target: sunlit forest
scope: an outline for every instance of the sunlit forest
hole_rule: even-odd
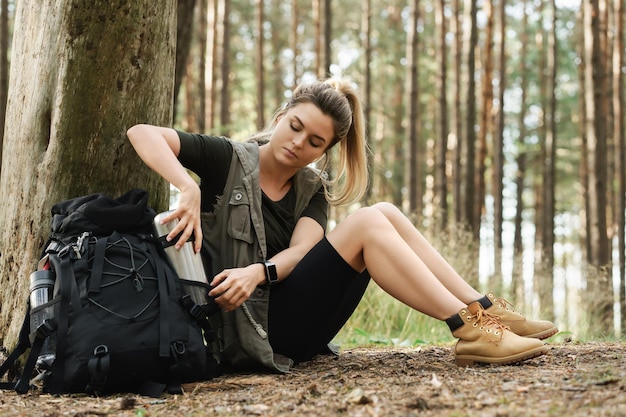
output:
[[[223,135],[242,140],[266,125],[297,84],[324,77],[350,77],[364,101],[371,158],[370,188],[362,204],[386,200],[400,207],[468,280],[484,291],[496,290],[527,315],[553,320],[566,334],[578,337],[619,338],[626,328],[624,256],[624,62],[623,1],[597,0],[507,0],[382,1],[378,0],[255,0],[178,0],[173,126],[183,130]],[[366,300],[356,313],[364,317],[383,309],[396,316],[397,327],[384,330],[368,328],[361,321],[350,325],[343,336],[416,340],[405,323],[415,321],[415,313],[381,300],[375,288],[370,288]],[[8,84],[13,28],[17,0],[2,0],[0,28],[2,63],[0,74],[2,106],[13,92]],[[354,207],[333,208],[333,223],[347,215]],[[427,333],[422,340],[438,338]]]

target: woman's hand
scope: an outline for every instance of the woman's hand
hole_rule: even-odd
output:
[[[227,269],[216,275],[210,284],[213,288],[209,293],[210,296],[215,297],[215,301],[222,310],[227,311],[232,311],[243,304],[250,296],[258,285],[262,284],[265,280],[265,267],[261,264],[252,264],[246,267],[242,268]]]
[[[194,240],[194,249],[196,253],[200,252],[202,245],[202,237],[200,207],[201,195],[199,187],[194,183],[184,189],[180,190],[179,202],[178,207],[167,216],[162,219],[163,224],[167,223],[173,220],[178,219],[176,226],[171,230],[166,239],[171,241],[182,232],[180,239],[176,242],[175,246],[178,250],[189,240],[193,232]]]

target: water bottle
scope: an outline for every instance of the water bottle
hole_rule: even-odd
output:
[[[194,251],[193,245],[192,241],[185,242],[179,250],[174,247],[175,241],[171,241],[171,246],[165,247],[165,252],[172,265],[180,278],[186,280],[199,282],[207,285],[205,286],[184,285],[184,290],[192,299],[196,304],[203,305],[209,303],[208,289],[208,282],[202,256]],[[168,235],[178,222],[177,218],[165,224],[161,224],[161,220],[172,212],[167,212],[159,213],[154,219],[154,228],[157,236],[164,237]]]
[[[30,324],[31,332],[36,330],[45,320],[53,317],[54,313],[54,309],[52,305],[45,305],[53,300],[53,296],[55,277],[54,272],[48,269],[38,270],[30,274]],[[55,339],[54,333],[45,340],[38,358],[36,364],[39,369],[46,370],[50,370],[55,357],[54,349]]]
[[[48,302],[53,299],[54,279],[54,273],[50,270],[38,270],[30,274],[30,304],[32,309],[40,306]]]

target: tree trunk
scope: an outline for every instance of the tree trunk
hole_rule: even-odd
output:
[[[519,64],[520,84],[521,95],[520,104],[520,112],[518,118],[519,139],[520,143],[518,147],[516,183],[516,210],[514,223],[515,227],[513,249],[513,261],[511,290],[513,302],[519,305],[523,305],[524,301],[523,246],[522,236],[524,204],[524,193],[526,180],[527,148],[526,142],[527,130],[525,119],[527,114],[528,107],[527,103],[529,79],[528,81],[526,61],[528,56],[528,0],[525,0],[524,3],[521,38],[521,47]]]
[[[589,229],[589,242],[591,251],[589,255],[590,263],[598,272],[589,278],[589,289],[588,296],[592,302],[590,307],[596,324],[594,330],[603,334],[612,333],[612,299],[611,280],[609,274],[610,255],[606,227],[606,165],[607,161],[606,148],[606,81],[605,62],[600,43],[601,35],[599,20],[600,14],[598,0],[584,0],[584,27],[585,93],[586,117],[584,129],[587,137],[587,153],[589,173],[589,218],[591,222]]]
[[[323,75],[323,67],[322,44],[323,40],[322,19],[322,0],[312,0],[312,11],[313,23],[315,30],[314,42],[315,62],[315,73],[320,79]]]
[[[256,121],[257,129],[260,130],[265,126],[264,110],[265,112],[265,102],[264,98],[265,94],[264,57],[264,27],[264,0],[256,0],[257,10],[257,34],[256,57],[256,84],[257,88],[256,101]]]
[[[299,54],[300,56],[299,47],[299,38],[298,34],[299,16],[299,11],[298,0],[292,0],[291,21],[291,36],[290,40],[291,48],[293,53],[292,68],[292,75],[293,79],[292,86],[292,90],[296,88],[299,83],[300,79],[300,72],[298,66]]]
[[[216,109],[217,74],[218,70],[219,32],[218,22],[219,10],[219,0],[208,0],[207,11],[207,41],[205,53],[206,59],[210,62],[206,66],[205,78],[206,82],[206,87],[204,92],[206,109],[204,118],[205,120],[205,128],[211,132],[215,127]]]
[[[0,82],[0,173],[2,169],[2,161],[3,135],[5,124],[6,109],[8,90],[8,77],[9,71],[8,52],[9,36],[10,38],[8,19],[8,0],[1,0],[0,3]]]
[[[262,126],[266,126],[267,109],[276,110],[285,103],[285,92],[292,84],[286,84],[285,80],[297,71],[297,62],[298,58],[296,51],[290,48],[294,45],[292,42],[293,31],[285,31],[285,17],[284,10],[281,8],[282,0],[271,0],[269,3],[269,12],[264,20],[270,25],[270,36],[265,42],[269,42],[269,61],[265,57],[263,62],[271,66],[271,72],[264,71],[264,82],[266,92],[264,95],[264,120]],[[290,60],[292,64],[291,70],[283,64],[283,55],[285,51],[291,51],[294,55]],[[293,25],[297,25],[298,19],[292,15],[291,17],[292,29]],[[262,54],[267,55],[266,48]],[[272,99],[267,99],[269,94]],[[292,3],[291,6],[298,6]],[[293,15],[294,10],[290,11]]]
[[[438,109],[438,148],[436,152],[436,169],[435,176],[436,180],[435,195],[439,200],[440,218],[440,224],[443,229],[446,227],[448,218],[447,189],[447,177],[446,172],[448,141],[448,116],[447,93],[447,41],[446,43],[447,30],[445,12],[446,0],[439,0],[436,18],[439,31],[439,46],[436,53],[439,64]]]
[[[368,186],[365,198],[366,201],[370,201],[372,197],[373,182],[374,176],[372,167],[374,163],[375,147],[375,142],[370,134],[371,120],[371,67],[372,57],[371,34],[371,21],[372,15],[371,4],[372,0],[365,0],[363,11],[361,27],[363,43],[364,65],[362,86],[363,84],[363,97],[362,95],[364,119],[367,135],[367,141],[370,151],[368,154],[368,165],[370,168],[368,171]]]
[[[196,18],[197,23],[197,42],[198,46],[196,54],[198,63],[197,88],[194,93],[197,98],[198,103],[198,107],[195,111],[197,122],[198,132],[205,132],[206,128],[207,98],[205,94],[207,79],[207,67],[206,56],[208,33],[207,20],[208,0],[198,0],[198,10]]]
[[[454,212],[455,223],[460,224],[462,220],[463,195],[462,178],[462,159],[463,145],[462,110],[462,91],[461,86],[462,74],[461,70],[462,66],[462,46],[463,34],[460,16],[460,0],[452,0],[453,15],[452,24],[452,31],[454,35],[453,50],[452,54],[454,58],[454,71],[453,69],[454,85],[453,90],[454,104],[451,114],[451,126],[453,141],[453,160],[452,181]]]
[[[332,34],[332,7],[331,0],[324,0],[323,6],[324,12],[324,69],[323,77],[326,78],[331,76],[330,68],[332,61],[332,52],[331,48]]]
[[[552,23],[547,41],[546,66],[548,105],[544,113],[545,127],[545,157],[542,161],[543,171],[543,221],[542,231],[543,269],[546,273],[538,278],[538,295],[542,314],[549,320],[555,320],[553,295],[554,285],[553,281],[555,232],[554,231],[554,218],[556,214],[555,201],[556,127],[556,85],[557,66],[556,62],[558,50],[556,42],[556,3],[552,0],[551,3]]]
[[[420,179],[418,174],[420,170],[419,163],[419,139],[417,133],[419,119],[418,104],[418,73],[417,58],[418,42],[417,23],[419,16],[419,0],[413,0],[411,7],[411,11],[409,22],[407,41],[407,81],[408,101],[407,106],[408,126],[406,130],[407,134],[407,142],[409,145],[409,209],[411,213],[418,212],[421,208],[421,194]]]
[[[615,160],[615,170],[618,193],[617,204],[617,226],[619,269],[620,280],[619,291],[621,335],[626,335],[626,267],[625,244],[626,231],[625,227],[626,199],[626,170],[624,160],[624,143],[625,137],[624,116],[624,81],[622,70],[624,63],[624,12],[622,0],[614,0],[614,22],[615,34],[613,50],[613,101],[614,123],[614,141],[616,145]]]
[[[220,119],[220,128],[223,135],[230,136],[230,95],[229,91],[230,69],[230,21],[229,17],[230,13],[230,0],[221,0],[221,10],[220,14],[221,20],[221,35],[220,37],[222,45],[221,56],[221,74]]]
[[[539,99],[541,110],[539,123],[537,134],[539,143],[538,158],[538,174],[535,179],[534,187],[535,203],[535,231],[534,262],[533,285],[535,292],[540,292],[542,278],[545,274],[544,253],[545,223],[545,194],[544,190],[546,153],[547,105],[546,54],[547,46],[544,26],[542,24],[539,30],[535,37],[536,46],[539,56],[537,75],[539,87]],[[542,20],[545,12],[545,2],[540,2],[537,10],[537,14]]]
[[[486,16],[486,22],[484,46],[483,50],[482,105],[479,137],[478,140],[478,153],[476,163],[478,169],[475,178],[475,188],[472,221],[474,236],[478,238],[479,234],[482,213],[484,208],[485,202],[486,185],[485,185],[487,149],[487,138],[490,133],[493,134],[493,122],[492,118],[493,106],[493,53],[494,23],[493,0],[487,0],[484,4],[484,12]]]
[[[80,2],[67,1],[45,2],[20,2],[17,9],[6,120],[11,129],[7,129],[4,147],[5,155],[0,186],[3,203],[0,212],[2,231],[0,237],[0,269],[1,307],[0,326],[5,336],[3,343],[7,347],[16,341],[28,288],[28,276],[33,271],[50,228],[50,207],[61,200],[94,192],[103,192],[115,197],[135,186],[150,191],[152,206],[159,210],[167,209],[169,200],[169,186],[140,161],[126,137],[125,129],[139,122],[167,125],[171,124],[175,52],[175,2],[171,0],[137,0],[121,6],[104,1]]]
[[[507,84],[506,75],[506,39],[505,35],[506,27],[505,0],[500,0],[499,9],[499,40],[498,49],[499,61],[498,76],[499,80],[498,87],[498,98],[497,119],[494,124],[493,135],[493,170],[492,175],[493,181],[492,188],[494,207],[494,248],[495,282],[489,287],[499,289],[502,285],[502,253],[503,245],[502,241],[503,221],[503,190],[504,168],[504,131],[505,115],[504,102],[505,96],[504,92]]]
[[[549,101],[547,111],[546,146],[546,158],[544,162],[544,200],[543,255],[545,268],[547,273],[538,289],[539,295],[539,303],[543,316],[550,320],[554,320],[554,242],[554,218],[556,214],[555,194],[556,190],[556,94],[557,85],[556,80],[558,46],[556,42],[556,32],[557,14],[556,3],[552,0],[550,4],[552,13],[552,26],[548,35],[548,44],[546,66],[549,89]]]
[[[174,109],[177,109],[178,100],[178,96],[182,82],[187,70],[187,63],[193,36],[193,30],[194,12],[196,0],[177,0],[177,12],[176,56],[174,90]],[[176,119],[176,110],[174,110],[174,116]]]
[[[464,31],[465,43],[464,41],[465,48],[464,55],[467,62],[466,78],[467,82],[467,92],[465,96],[466,104],[466,120],[465,124],[466,128],[465,177],[465,207],[463,219],[467,222],[468,227],[473,231],[478,230],[480,226],[475,222],[474,215],[474,199],[476,191],[475,182],[475,177],[476,133],[474,128],[476,121],[476,94],[475,69],[475,51],[478,37],[477,30],[477,0],[465,0],[465,15],[463,20],[466,25]]]

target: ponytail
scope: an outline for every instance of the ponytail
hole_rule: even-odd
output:
[[[325,82],[347,100],[351,114],[350,121],[347,125],[347,131],[343,133],[346,129],[336,129],[337,136],[329,148],[339,143],[339,154],[337,160],[337,170],[335,179],[328,182],[332,189],[326,188],[326,195],[329,202],[335,205],[347,204],[360,200],[367,189],[368,181],[367,148],[366,142],[364,118],[360,100],[350,82],[346,80],[331,78]]]

